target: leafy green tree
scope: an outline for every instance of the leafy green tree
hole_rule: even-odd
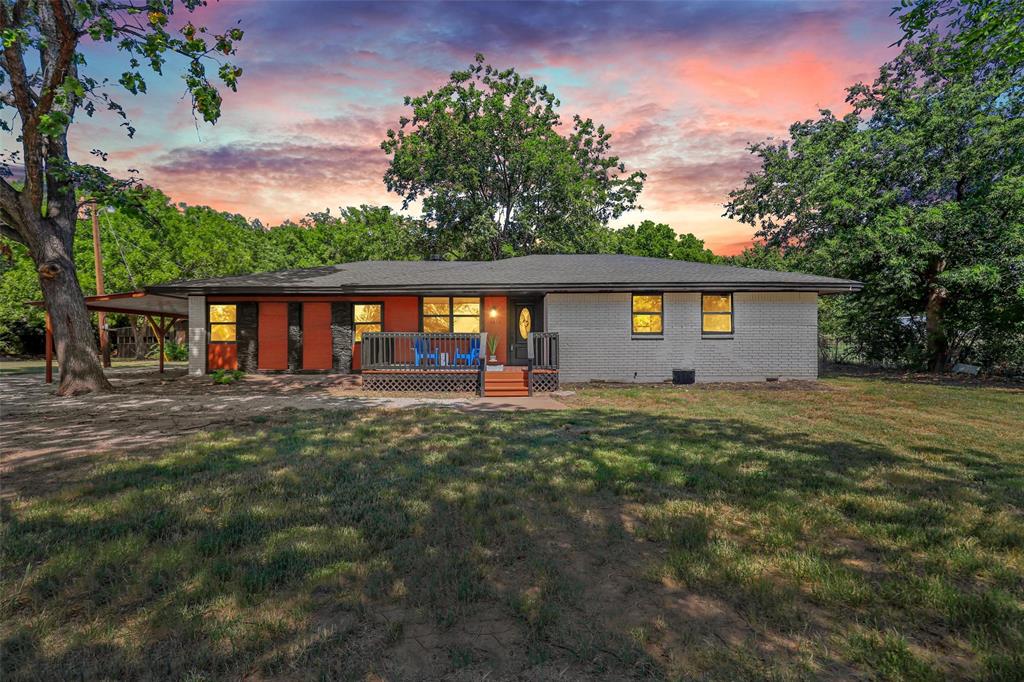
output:
[[[1010,337],[1021,343],[1024,295],[1024,85],[1016,75],[1002,70],[986,73],[949,69],[950,44],[931,34],[906,46],[871,85],[859,84],[848,90],[853,111],[841,119],[824,110],[820,119],[793,124],[788,141],[755,144],[750,150],[761,159],[761,168],[748,177],[745,186],[732,192],[726,214],[758,227],[758,234],[771,248],[805,252],[807,266],[817,271],[861,279],[867,284],[864,292],[850,300],[848,314],[853,332],[867,356],[882,359],[905,358],[923,345],[923,360],[933,371],[946,367],[952,358],[975,354],[994,362],[993,350]]]
[[[38,276],[25,247],[17,243],[8,243],[9,255],[4,258],[4,265],[0,275],[0,353],[9,354],[19,354],[27,351],[23,341],[32,337],[40,337],[44,329],[44,315],[42,310],[25,304],[29,301],[40,299]]]
[[[603,238],[598,232],[612,220],[635,207],[646,176],[641,170],[625,175],[625,165],[610,153],[610,134],[590,120],[574,116],[572,131],[562,135],[557,97],[545,87],[511,69],[497,70],[479,55],[466,70],[452,72],[449,82],[436,91],[404,99],[412,114],[401,118],[398,130],[389,130],[381,146],[392,159],[384,177],[388,189],[402,195],[404,208],[420,200],[435,250],[467,258],[498,258],[535,252],[570,252],[594,250]]]
[[[172,203],[166,195],[152,187],[134,191],[131,202],[99,213],[99,220],[106,288],[110,291],[126,291],[175,280],[225,276],[253,272],[317,266],[360,260],[421,259],[425,255],[420,223],[384,207],[365,206],[344,208],[335,216],[329,211],[312,213],[299,222],[268,229],[237,214],[219,212],[207,207]],[[37,308],[26,306],[25,302],[42,298],[36,271],[24,245],[0,242],[11,251],[0,263],[0,352],[22,353],[22,340],[43,333],[43,313]],[[84,218],[76,231],[73,252],[82,290],[91,295],[95,290],[90,220]]]
[[[214,36],[188,21],[172,34],[170,17],[177,8],[190,12],[204,4],[201,0],[81,0],[4,0],[0,5],[0,39],[4,43],[0,66],[0,109],[15,109],[21,151],[0,157],[0,227],[0,234],[25,246],[35,266],[47,308],[51,316],[56,352],[62,372],[58,395],[69,395],[110,388],[98,360],[90,322],[77,276],[73,250],[80,193],[90,197],[118,189],[100,168],[72,163],[68,153],[67,133],[79,109],[91,116],[98,106],[121,116],[129,134],[134,132],[122,106],[110,96],[106,82],[89,75],[87,59],[81,44],[84,38],[110,43],[125,56],[126,66],[118,84],[133,95],[146,92],[146,69],[161,75],[169,55],[176,54],[186,59],[185,88],[192,101],[194,114],[212,123],[220,117],[221,97],[205,71],[208,62],[232,56],[243,31],[234,27]],[[217,76],[224,86],[234,89],[242,70],[225,61],[219,63]],[[11,183],[11,164],[23,165],[24,183]],[[3,116],[0,123],[6,132],[13,132]]]
[[[256,268],[256,258],[265,230],[250,224],[241,216],[218,212],[208,208],[172,204],[166,195],[151,187],[134,192],[131,205],[99,210],[99,221],[106,289],[110,291],[126,291],[179,279],[212,277],[251,272]],[[37,308],[26,306],[24,302],[43,298],[38,275],[26,247],[14,242],[7,242],[11,252],[10,266],[0,274],[0,352],[21,352],[20,338],[42,333],[44,314]],[[73,253],[80,286],[87,296],[95,293],[95,284],[90,217],[80,220],[75,232]]]
[[[394,212],[390,207],[363,205],[359,207],[342,208],[336,218],[328,211],[311,213],[299,224],[313,231],[323,245],[318,255],[319,265],[366,260],[397,260],[420,259],[425,255],[421,227],[418,221]]]
[[[363,206],[340,209],[338,216],[328,211],[310,213],[296,224],[289,222],[266,231],[256,257],[258,271],[311,267],[363,260],[396,260],[419,259],[425,255],[424,237],[419,222],[395,212],[389,207]]]
[[[137,193],[134,203],[109,211],[101,210],[99,219],[106,287],[112,290],[131,290],[174,280],[223,276],[251,272],[255,267],[255,254],[263,231],[239,215],[216,211],[208,207],[172,203],[166,195],[154,188],[145,188]],[[90,232],[83,228],[76,235],[75,250],[77,262],[86,265],[80,269],[80,282],[88,292],[95,288]]]
[[[638,226],[629,225],[617,231],[617,239],[616,252],[623,254],[711,263],[722,260],[704,246],[704,242],[691,233],[678,234],[667,224],[645,220]]]
[[[933,32],[947,33],[952,45],[946,56],[950,68],[965,71],[974,71],[980,69],[1005,68],[1012,71],[1024,66],[1024,4],[1018,0],[903,0],[895,10],[905,35],[899,42],[912,41]]]
[[[777,271],[789,271],[799,269],[793,266],[794,257],[787,258],[787,253],[778,247],[772,247],[756,241],[754,244],[746,248],[739,254],[727,259],[729,264],[741,267]]]
[[[662,223],[656,223],[650,220],[644,220],[639,226],[629,225],[619,230],[617,251],[624,254],[662,258],[671,258],[676,244],[676,234],[669,225]]]

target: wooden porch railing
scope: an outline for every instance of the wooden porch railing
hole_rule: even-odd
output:
[[[557,332],[531,332],[528,337],[528,357],[534,369],[559,369],[559,341]]]
[[[485,381],[487,333],[366,332],[361,337],[361,367],[364,372],[475,372],[479,374],[479,389],[483,395]],[[531,332],[527,339],[527,383],[532,396],[535,371],[551,372],[559,369],[559,338],[556,332]]]
[[[486,355],[486,333],[369,332],[362,334],[361,345],[361,366],[363,370],[466,370],[479,371],[481,359]],[[471,352],[475,346],[476,354]]]
[[[559,340],[557,332],[529,332],[527,339],[527,355],[528,359],[527,368],[527,375],[528,395],[533,396],[533,375],[535,370],[557,370],[559,365]]]

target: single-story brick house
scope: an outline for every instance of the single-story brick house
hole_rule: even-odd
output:
[[[497,261],[366,261],[323,267],[173,283],[147,288],[148,294],[188,298],[190,374],[237,368],[248,372],[291,371],[362,372],[364,386],[383,389],[473,388],[504,396],[583,381],[661,382],[672,379],[674,369],[692,369],[697,382],[817,378],[817,296],[859,291],[860,282],[802,274],[622,255],[534,255]],[[486,370],[487,361],[504,366],[504,373]]]

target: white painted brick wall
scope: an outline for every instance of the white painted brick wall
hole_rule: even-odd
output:
[[[193,296],[188,296],[188,340],[189,362],[188,374],[194,376],[201,376],[206,373],[207,353],[206,316],[207,312],[205,296]]]
[[[817,378],[817,295],[813,293],[734,293],[734,335],[730,338],[702,338],[700,326],[700,293],[665,293],[664,298],[664,334],[662,338],[638,338],[631,335],[631,298],[629,293],[550,294],[545,297],[545,330],[559,332],[561,381],[568,383],[594,380],[651,382],[670,381],[672,368],[695,368],[697,382],[726,381],[763,381],[769,377],[812,379]]]

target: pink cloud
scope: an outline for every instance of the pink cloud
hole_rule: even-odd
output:
[[[653,168],[648,171],[649,180],[644,193],[645,207],[662,208],[683,204],[698,204],[715,203],[720,205],[726,203],[730,191],[741,186],[745,175],[756,168],[756,161],[748,155],[731,157],[709,162],[686,163],[682,162]]]
[[[719,255],[728,256],[738,255],[755,244],[756,239],[748,239],[727,243],[720,243],[716,242],[713,251]]]
[[[704,57],[689,57],[679,61],[677,73],[682,86],[691,88],[712,105],[713,110],[757,112],[756,118],[765,123],[769,120],[778,123],[816,116],[818,108],[845,109],[845,89],[855,81],[847,73],[847,66],[830,58],[803,51],[793,51],[768,60],[745,63],[735,61],[728,63]]]
[[[158,158],[152,168],[152,180],[177,201],[205,204],[260,219],[267,225],[298,218],[313,210],[365,203],[386,203],[387,196],[381,180],[387,160],[382,150],[360,146],[300,143],[231,144],[212,148],[184,148],[174,150]]]
[[[211,4],[195,14],[195,22],[220,29],[240,18],[246,33],[236,61],[245,69],[238,93],[225,93],[223,119],[215,126],[195,126],[178,79],[169,76],[145,98],[128,99],[141,125],[135,142],[92,122],[73,136],[78,153],[100,145],[112,150],[111,169],[132,165],[176,199],[205,204],[274,222],[325,207],[371,202],[398,205],[399,197],[386,194],[381,178],[388,159],[378,145],[403,112],[402,97],[437,88],[481,50],[496,66],[511,66],[548,84],[561,100],[564,121],[576,113],[604,124],[612,134],[612,149],[631,169],[642,168],[650,176],[641,201],[646,211],[623,218],[628,223],[650,217],[697,234],[719,250],[748,243],[752,229],[721,217],[721,205],[754,164],[745,145],[772,136],[784,136],[790,122],[815,116],[818,106],[844,110],[844,88],[859,79],[869,79],[888,54],[896,29],[886,7],[855,3],[761,3],[597,4],[541,3],[527,6],[504,3],[246,3],[229,0]]]

